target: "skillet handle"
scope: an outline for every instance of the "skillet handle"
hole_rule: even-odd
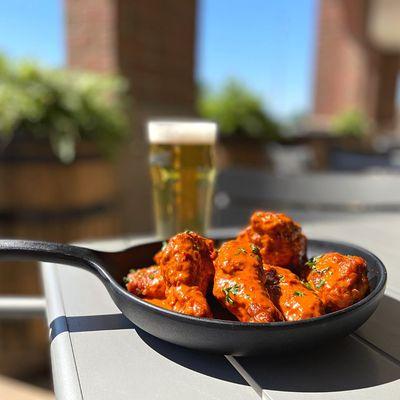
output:
[[[63,244],[49,242],[24,240],[4,239],[0,241],[0,261],[11,260],[24,261],[44,261],[51,262],[79,267],[98,274],[94,253],[92,250],[80,247]],[[44,298],[26,297],[0,296],[0,318],[16,318],[30,316],[43,315],[45,311],[45,302]]]
[[[13,260],[20,261],[42,261],[68,265],[82,268],[97,273],[95,252],[89,249],[70,245],[50,242],[26,240],[4,239],[0,241],[0,261],[9,261]]]

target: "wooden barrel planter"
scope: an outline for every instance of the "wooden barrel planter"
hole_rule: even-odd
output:
[[[62,164],[52,153],[48,143],[39,141],[15,140],[0,152],[0,237],[23,238],[68,242],[83,239],[114,236],[120,232],[119,218],[116,209],[116,181],[113,165],[100,156],[91,144],[85,143],[78,148],[76,160],[68,165]],[[48,335],[43,321],[0,321],[0,373],[6,373],[17,376],[29,375],[32,370],[41,368],[48,363]],[[0,267],[0,295],[9,294],[41,294],[41,289],[38,268],[28,263],[8,263]]]
[[[221,137],[217,144],[216,152],[217,154],[217,163],[219,169],[225,169],[233,166],[236,167],[245,167],[256,168],[271,169],[271,161],[267,151],[267,147],[270,142],[267,140],[244,137]]]

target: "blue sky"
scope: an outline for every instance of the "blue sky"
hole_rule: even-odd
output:
[[[282,117],[309,109],[311,104],[312,86],[312,78],[314,63],[314,46],[316,23],[316,0],[202,0],[199,9],[198,63],[197,74],[199,80],[213,87],[220,84],[228,77],[237,77],[261,95],[268,109]]]
[[[53,65],[63,65],[65,58],[64,33],[63,4],[62,0],[0,0],[0,51],[3,51],[13,57],[20,58],[30,57],[40,59],[44,64]]]
[[[218,87],[228,78],[233,77],[242,81],[261,96],[267,109],[280,117],[284,117],[310,109],[311,104],[316,22],[316,0],[199,0],[198,23],[197,64],[196,75],[199,80],[211,87]],[[15,58],[26,57],[36,58],[49,65],[63,65],[65,61],[63,6],[62,0],[0,0],[0,49]]]

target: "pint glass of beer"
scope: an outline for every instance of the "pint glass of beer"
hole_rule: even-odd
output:
[[[148,126],[148,134],[150,145],[150,164],[153,188],[154,213],[157,233],[159,237],[166,238],[184,230],[191,230],[204,234],[208,226],[211,214],[212,202],[212,197],[216,172],[214,162],[214,146],[217,134],[217,126],[214,122],[202,121],[149,121]]]

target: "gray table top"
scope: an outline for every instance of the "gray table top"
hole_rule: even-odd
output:
[[[352,241],[375,252],[386,265],[389,273],[387,293],[374,316],[355,333],[342,341],[331,343],[329,348],[283,357],[252,357],[246,358],[215,356],[197,352],[166,343],[134,328],[121,314],[98,279],[87,272],[69,267],[44,263],[42,268],[51,338],[51,355],[55,391],[58,399],[111,399],[116,400],[129,398],[146,399],[255,399],[259,398],[284,400],[309,398],[340,399],[400,399],[400,325],[398,317],[400,310],[400,269],[396,266],[400,253],[399,237],[400,229],[400,214],[358,214],[335,220],[321,218],[304,225],[304,230],[309,237]],[[90,243],[90,247],[113,251],[145,239],[135,238]]]

